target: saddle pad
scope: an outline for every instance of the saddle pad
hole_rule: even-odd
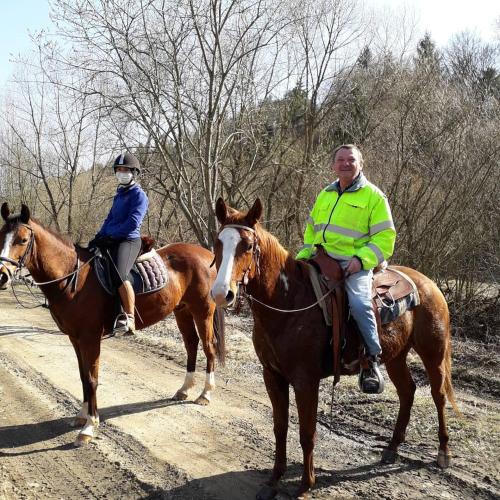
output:
[[[146,254],[141,255],[137,260],[133,270],[137,270],[143,284],[143,289],[141,293],[146,293],[156,291],[164,287],[168,281],[168,272],[163,260],[154,249]]]
[[[140,295],[157,291],[166,286],[168,279],[168,271],[162,259],[154,249],[146,254],[142,254],[137,260],[128,276],[136,295]],[[111,278],[110,269],[110,261],[104,256],[98,254],[93,261],[93,267],[99,282],[105,291],[110,295],[116,295],[116,290]]]

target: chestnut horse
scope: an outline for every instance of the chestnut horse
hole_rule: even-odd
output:
[[[216,214],[221,226],[215,248],[218,275],[211,292],[218,306],[226,306],[235,299],[237,284],[243,284],[249,297],[254,319],[253,341],[256,352],[263,366],[264,381],[273,407],[274,432],[276,442],[274,467],[270,479],[259,493],[258,498],[271,498],[277,493],[277,483],[286,470],[286,447],[289,405],[289,385],[293,387],[299,416],[300,442],[303,452],[304,468],[298,495],[305,495],[315,483],[313,460],[319,387],[320,379],[333,374],[330,343],[331,333],[327,328],[320,307],[313,307],[302,312],[286,313],[275,309],[288,310],[305,308],[317,301],[309,278],[308,265],[295,259],[281,246],[276,238],[264,230],[258,222],[262,213],[262,205],[258,198],[248,213],[241,213],[227,206],[221,198],[216,205]],[[396,267],[409,275],[418,288],[421,304],[384,327],[381,334],[382,358],[390,378],[396,387],[400,402],[399,412],[392,439],[381,457],[384,464],[395,461],[398,447],[404,439],[416,388],[406,362],[408,352],[412,347],[421,357],[428,375],[439,421],[439,448],[437,460],[441,467],[448,467],[450,460],[445,413],[446,396],[457,412],[451,380],[451,351],[449,315],[446,301],[437,286],[427,277],[411,268]],[[343,374],[355,374],[344,367]]]
[[[113,324],[114,299],[102,289],[89,262],[93,254],[87,249],[76,246],[30,217],[29,208],[23,204],[20,215],[11,215],[7,203],[3,203],[0,212],[5,222],[0,231],[0,286],[5,289],[13,272],[25,266],[46,296],[52,316],[61,331],[68,335],[76,353],[83,389],[83,405],[74,422],[74,426],[83,426],[74,444],[81,445],[90,441],[99,422],[96,397],[101,340],[105,332],[109,332]],[[174,396],[174,400],[184,400],[193,386],[199,338],[202,342],[207,361],[205,387],[196,402],[200,404],[208,404],[215,385],[214,370],[216,354],[221,362],[224,358],[224,320],[223,311],[216,307],[209,294],[215,275],[215,270],[209,268],[214,256],[211,252],[197,245],[178,243],[157,249],[168,270],[168,281],[165,287],[158,291],[138,296],[136,300],[137,315],[136,328],[141,329],[160,321],[173,312],[182,335],[187,353],[187,369],[183,385]],[[68,279],[61,279],[73,272],[78,265],[79,269],[76,286],[68,286]]]

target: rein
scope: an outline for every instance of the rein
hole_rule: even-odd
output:
[[[241,293],[251,302],[255,302],[271,310],[284,313],[292,313],[305,311],[310,309],[316,306],[326,299],[330,294],[342,285],[342,282],[339,282],[319,299],[311,305],[302,308],[294,309],[282,309],[271,306],[262,302],[246,292],[243,288]]]

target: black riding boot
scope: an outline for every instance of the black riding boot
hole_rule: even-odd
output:
[[[379,356],[368,356],[368,369],[361,368],[358,381],[361,391],[370,394],[379,394],[383,392],[385,386],[385,382],[382,374],[379,368],[380,362]]]

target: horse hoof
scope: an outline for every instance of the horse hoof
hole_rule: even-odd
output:
[[[437,462],[438,466],[442,469],[445,469],[449,467],[451,462],[451,456],[449,452],[446,452],[442,450],[438,450]]]
[[[72,420],[71,425],[73,428],[82,427],[86,424],[87,420],[86,418],[80,417],[76,417]]]
[[[210,401],[205,397],[200,395],[195,401],[195,403],[200,405],[205,406],[209,405]]]
[[[91,436],[79,434],[76,439],[74,443],[75,446],[78,447],[82,447],[87,445],[91,442],[92,438]]]
[[[257,500],[270,500],[275,498],[277,494],[277,490],[276,488],[269,485],[263,485],[257,494],[256,497]]]
[[[186,400],[188,396],[187,393],[177,391],[173,397],[172,398],[173,401],[182,401]]]
[[[397,456],[398,456],[396,451],[387,448],[383,451],[380,463],[383,464],[392,464],[396,462]]]

